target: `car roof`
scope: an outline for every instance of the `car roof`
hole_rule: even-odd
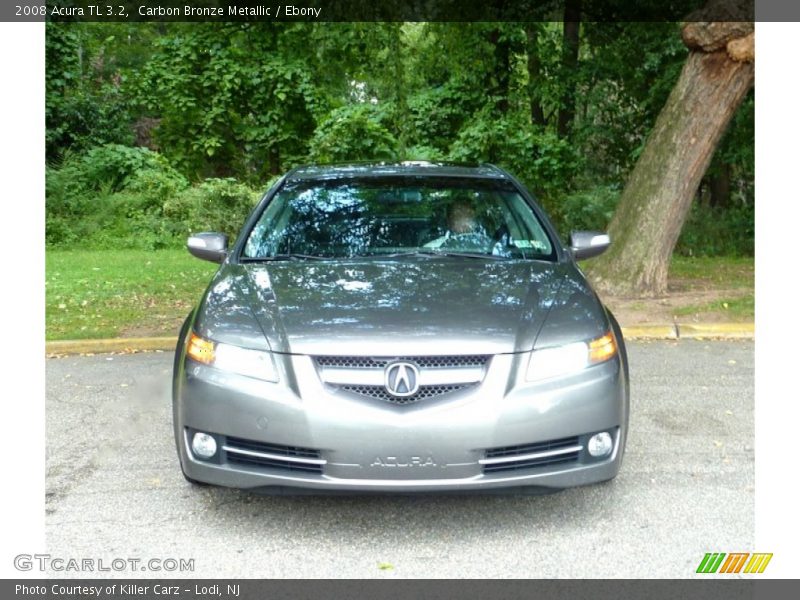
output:
[[[286,179],[290,181],[306,180],[392,176],[421,176],[473,178],[508,179],[507,174],[496,166],[488,164],[469,164],[450,162],[416,161],[403,161],[401,162],[371,162],[318,165],[308,165],[295,168],[286,174]]]

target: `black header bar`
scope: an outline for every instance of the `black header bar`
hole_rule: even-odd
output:
[[[792,20],[800,11],[800,4],[783,0],[423,0],[298,0],[288,4],[281,0],[134,0],[50,0],[39,2],[28,0],[14,0],[0,3],[0,21],[109,22],[147,22],[170,21],[197,22],[275,21],[304,22],[437,21],[441,22],[506,21],[562,21],[567,7],[578,6],[582,21],[725,21]]]

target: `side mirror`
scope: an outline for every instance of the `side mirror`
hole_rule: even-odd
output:
[[[575,260],[582,260],[591,258],[600,255],[610,246],[611,242],[610,237],[606,234],[601,232],[587,231],[573,231],[570,236],[570,249]]]
[[[189,237],[187,241],[187,248],[190,254],[198,258],[209,261],[219,263],[223,262],[227,256],[228,238],[226,235],[220,233],[204,232],[195,234]]]

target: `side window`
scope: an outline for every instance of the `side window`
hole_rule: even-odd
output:
[[[282,232],[285,228],[290,216],[291,208],[289,204],[283,201],[280,195],[273,198],[250,233],[244,249],[244,256],[250,258],[269,255],[274,252],[274,245]]]
[[[522,250],[533,250],[536,254],[549,255],[553,252],[552,245],[546,233],[533,212],[522,197],[517,194],[511,194],[509,200],[510,215],[514,217],[508,225],[513,245]]]

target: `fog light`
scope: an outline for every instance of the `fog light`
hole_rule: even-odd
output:
[[[588,444],[588,451],[591,456],[596,457],[600,457],[607,456],[611,452],[613,445],[612,436],[607,432],[602,432],[590,437]]]
[[[196,432],[193,437],[192,442],[192,447],[193,451],[198,457],[207,459],[213,457],[217,450],[217,445],[214,437],[206,433],[200,432]]]

